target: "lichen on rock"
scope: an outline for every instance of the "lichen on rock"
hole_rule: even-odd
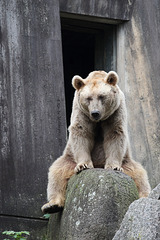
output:
[[[69,180],[66,195],[66,199],[64,209],[62,213],[54,214],[51,218],[49,226],[49,239],[60,240],[68,240],[72,239],[77,240],[88,240],[90,239],[95,240],[112,239],[116,232],[119,228],[121,222],[129,206],[134,200],[138,199],[138,192],[134,182],[130,177],[121,172],[117,171],[107,171],[103,169],[91,169],[83,171],[77,175],[75,175]]]

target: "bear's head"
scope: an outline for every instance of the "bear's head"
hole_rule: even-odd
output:
[[[103,71],[95,71],[90,73],[86,79],[82,79],[81,77],[77,75],[73,77],[72,82],[73,87],[76,89],[76,95],[79,106],[82,112],[89,117],[92,121],[96,122],[105,120],[106,119],[114,113],[118,108],[120,104],[121,98],[121,92],[117,84],[119,79],[117,73],[113,71],[111,71],[107,73]]]

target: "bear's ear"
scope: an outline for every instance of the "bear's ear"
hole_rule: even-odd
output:
[[[73,87],[77,90],[78,90],[84,86],[85,85],[83,79],[79,76],[77,75],[73,77],[72,82]]]
[[[119,79],[119,78],[116,72],[112,71],[110,71],[107,75],[106,80],[107,84],[108,82],[109,84],[114,86],[118,83]]]

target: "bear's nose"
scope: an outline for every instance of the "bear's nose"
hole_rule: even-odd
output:
[[[95,110],[91,112],[92,117],[96,120],[98,120],[100,117],[100,112],[97,110]]]

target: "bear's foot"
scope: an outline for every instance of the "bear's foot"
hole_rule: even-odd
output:
[[[93,164],[92,163],[88,163],[90,164],[83,162],[85,163],[78,163],[74,170],[75,173],[79,173],[84,170],[88,169],[93,168]]]
[[[123,172],[124,171],[123,168],[115,164],[114,165],[110,165],[106,164],[105,167],[106,170],[112,170],[119,171]]]
[[[63,210],[63,207],[61,206],[55,205],[57,204],[53,205],[49,203],[47,203],[43,205],[41,209],[44,214],[49,213],[55,213],[59,212]]]

